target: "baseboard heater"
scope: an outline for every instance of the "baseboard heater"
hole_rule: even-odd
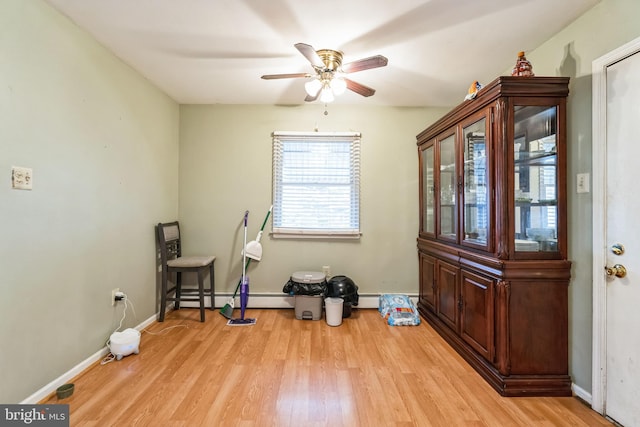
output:
[[[260,293],[252,293],[249,297],[248,308],[294,308],[294,297],[282,294]],[[365,309],[372,308],[378,309],[378,304],[379,294],[359,294],[359,299],[357,308],[361,308]],[[215,307],[223,307],[232,295],[231,293],[228,294],[216,294],[215,303]],[[198,302],[182,302],[180,307],[198,307]],[[418,294],[407,294],[417,304]],[[208,307],[210,303],[210,298],[205,296],[205,303]]]

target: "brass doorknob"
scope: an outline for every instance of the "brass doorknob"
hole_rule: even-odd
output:
[[[606,274],[609,276],[615,276],[619,278],[623,278],[626,276],[627,272],[626,268],[622,265],[620,264],[616,264],[612,267],[605,267]]]

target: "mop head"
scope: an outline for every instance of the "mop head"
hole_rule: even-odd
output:
[[[256,324],[257,320],[258,319],[252,318],[247,318],[243,319],[229,319],[227,323],[227,325],[232,326],[251,326]]]

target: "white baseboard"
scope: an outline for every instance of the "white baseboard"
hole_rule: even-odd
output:
[[[590,405],[591,407],[592,403],[592,394],[586,390],[578,386],[574,383],[572,383],[572,390],[575,396],[579,398]]]
[[[101,349],[68,371],[52,381],[25,399],[19,403],[22,404],[36,404],[44,399],[48,398],[51,394],[55,392],[57,388],[66,383],[77,376],[94,363],[104,358],[109,352],[109,350],[106,346]],[[144,321],[134,328],[140,330],[157,320],[157,314],[155,314]]]

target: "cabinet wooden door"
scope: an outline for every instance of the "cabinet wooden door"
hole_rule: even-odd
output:
[[[513,232],[513,257],[517,259],[556,259],[566,257],[560,253],[565,251],[564,245],[559,245],[558,235],[566,233],[566,218],[557,214],[565,199],[565,158],[563,154],[565,141],[563,135],[559,135],[560,117],[564,117],[564,98],[552,98],[546,99],[514,98],[513,114],[514,118],[513,133],[513,171],[513,207],[510,228]]]
[[[494,358],[494,281],[470,272],[462,270],[461,275],[461,297],[462,301],[461,318],[461,337],[487,360],[492,362]]]
[[[460,152],[463,160],[461,168],[462,183],[460,219],[460,243],[487,251],[492,250],[491,225],[493,216],[491,195],[493,187],[493,175],[491,171],[493,164],[493,150],[491,142],[491,108],[486,108],[471,116],[459,126],[459,131],[461,146]]]
[[[435,220],[436,216],[435,211],[436,202],[435,195],[436,188],[435,157],[435,141],[431,141],[431,143],[427,144],[420,148],[419,154],[420,170],[420,205],[421,217],[420,215],[421,224],[420,233],[433,237],[435,236],[436,227],[435,226]]]
[[[419,267],[420,271],[420,290],[419,294],[420,302],[435,312],[436,300],[435,264],[436,262],[434,257],[420,253],[420,263]]]
[[[437,294],[436,292],[437,302],[436,311],[440,319],[452,329],[458,332],[459,306],[459,268],[439,260],[436,264],[437,278]]]
[[[438,138],[437,143],[436,179],[438,191],[438,219],[437,223],[438,233],[438,238],[450,241],[454,243],[457,241],[458,217],[458,188],[457,146],[455,129],[451,129],[449,132]]]

